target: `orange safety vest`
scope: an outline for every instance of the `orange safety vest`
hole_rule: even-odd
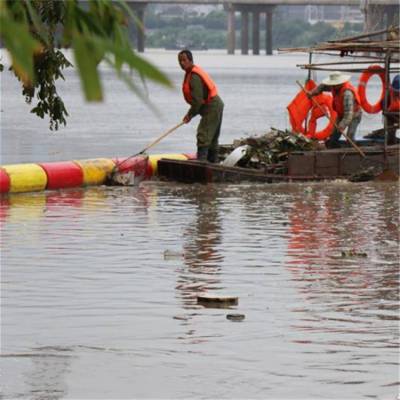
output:
[[[207,99],[203,100],[203,104],[209,104],[213,98],[218,94],[217,87],[213,81],[207,73],[203,69],[196,65],[193,65],[192,69],[186,73],[184,78],[182,88],[184,97],[187,103],[192,104],[192,99],[190,83],[191,79],[193,73],[197,74],[201,79],[203,83],[208,89],[208,95]]]
[[[394,112],[396,111],[400,111],[400,97],[398,96],[394,96],[393,90],[391,88],[390,93],[390,102],[389,104],[388,111]]]
[[[337,112],[338,116],[338,118],[342,118],[344,113],[344,109],[343,104],[344,94],[345,90],[351,90],[353,94],[355,101],[354,112],[359,111],[360,109],[360,98],[358,94],[358,92],[353,85],[349,82],[345,82],[341,87],[339,91],[340,92],[336,92],[332,89],[331,91],[333,96],[333,109]]]

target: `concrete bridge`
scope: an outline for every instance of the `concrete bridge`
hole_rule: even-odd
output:
[[[136,30],[137,48],[139,52],[143,52],[145,47],[145,38],[144,15],[147,4],[152,3],[163,4],[218,5],[222,5],[227,13],[227,48],[228,54],[234,54],[235,50],[235,14],[240,12],[241,18],[241,32],[240,37],[242,54],[249,54],[249,20],[251,17],[252,25],[251,23],[252,31],[251,37],[252,41],[252,54],[256,55],[260,54],[260,20],[265,22],[266,37],[265,44],[265,54],[272,55],[273,44],[272,37],[273,15],[275,7],[279,5],[291,5],[295,6],[302,5],[359,6],[364,14],[365,25],[364,30],[367,32],[373,30],[377,27],[382,27],[382,21],[385,21],[386,26],[393,25],[398,25],[400,4],[399,6],[399,0],[126,0],[136,15],[141,24]]]

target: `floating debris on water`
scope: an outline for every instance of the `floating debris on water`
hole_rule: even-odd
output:
[[[358,251],[354,250],[356,249],[351,249],[349,250],[342,250],[341,253],[341,258],[359,257],[365,258],[368,257],[367,253]]]
[[[226,317],[227,319],[232,321],[239,322],[243,321],[245,319],[245,315],[243,314],[227,314]]]
[[[190,319],[189,318],[185,316],[181,316],[177,315],[178,316],[174,316],[173,319],[178,320],[186,321]]]
[[[183,252],[170,250],[165,250],[163,254],[165,260],[170,259],[178,259],[183,257]]]
[[[228,308],[233,305],[238,305],[238,297],[234,296],[223,296],[205,294],[203,295],[199,295],[197,296],[197,300],[198,304],[200,304],[206,307],[215,308]]]
[[[375,167],[369,167],[361,170],[351,175],[348,180],[351,182],[363,182],[372,180],[378,175],[377,168]]]

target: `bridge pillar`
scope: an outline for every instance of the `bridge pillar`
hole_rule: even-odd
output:
[[[254,10],[252,14],[253,19],[252,22],[252,45],[253,55],[259,55],[260,45],[260,22],[259,24],[260,18],[260,14],[258,10]]]
[[[144,14],[147,3],[143,3],[127,2],[130,7],[138,20],[134,22],[134,26],[131,32],[133,32],[134,39],[136,39],[137,50],[140,52],[144,52],[145,46],[145,35]]]
[[[272,15],[276,5],[250,4],[233,4],[231,3],[224,6],[225,9],[228,13],[228,54],[234,54],[235,48],[235,11],[240,12],[241,18],[241,54],[247,55],[249,52],[249,15],[252,14],[252,55],[260,55],[260,14],[266,13],[266,54],[272,55]]]
[[[274,11],[270,10],[266,12],[266,55],[271,55],[273,54],[272,37],[272,20],[273,12]]]
[[[249,14],[247,10],[243,10],[242,12],[241,10],[241,53],[245,55],[249,54],[248,53],[249,43]]]
[[[228,8],[228,21],[227,27],[228,31],[227,44],[227,48],[228,54],[234,54],[235,52],[235,11],[232,6]]]

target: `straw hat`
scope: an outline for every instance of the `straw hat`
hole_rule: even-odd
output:
[[[340,85],[350,80],[351,76],[351,75],[342,74],[342,73],[338,71],[335,71],[331,73],[328,78],[326,78],[321,82],[324,84],[330,86]]]

